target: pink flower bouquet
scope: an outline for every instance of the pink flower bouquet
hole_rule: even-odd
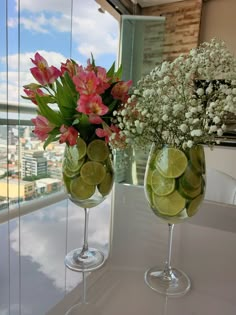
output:
[[[129,97],[128,93],[132,82],[130,81],[125,82],[120,80],[121,72],[121,67],[116,72],[114,62],[108,72],[104,67],[96,66],[93,57],[89,59],[86,67],[79,65],[74,61],[69,59],[62,63],[60,69],[53,66],[49,66],[46,60],[37,52],[32,60],[35,67],[30,69],[31,73],[38,83],[32,83],[24,86],[24,91],[27,96],[21,96],[26,99],[30,99],[37,107],[38,116],[32,120],[35,127],[33,132],[40,140],[45,141],[44,148],[51,142],[59,140],[60,143],[65,143],[70,146],[76,145],[79,136],[87,143],[97,138],[101,138],[110,144],[120,147],[125,143],[124,139],[120,137],[120,130],[115,123],[114,125],[113,112],[119,112],[123,107]]]

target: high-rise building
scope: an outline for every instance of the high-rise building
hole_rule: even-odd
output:
[[[48,171],[48,165],[47,160],[44,156],[44,151],[32,151],[28,150],[30,151],[24,151],[24,153],[22,159],[22,178],[30,176],[39,176],[46,175]]]

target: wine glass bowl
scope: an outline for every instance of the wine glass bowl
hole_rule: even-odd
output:
[[[185,294],[190,288],[190,279],[184,272],[171,267],[171,259],[172,239],[174,224],[183,222],[196,214],[200,205],[204,198],[206,182],[205,173],[205,159],[204,150],[201,145],[194,146],[185,150],[168,146],[160,147],[154,144],[151,148],[146,168],[144,184],[145,195],[152,211],[160,218],[168,223],[169,228],[168,257],[164,268],[160,267],[154,267],[149,269],[145,275],[145,281],[152,289],[162,294],[175,296]]]

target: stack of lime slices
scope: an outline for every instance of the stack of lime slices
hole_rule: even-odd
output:
[[[109,155],[110,153],[109,149],[104,141],[100,139],[96,139],[89,143],[88,146],[82,138],[78,138],[77,145],[73,147],[69,147],[68,146],[63,165],[63,178],[67,191],[74,199],[85,200],[93,196],[96,190],[96,188],[103,197],[110,193],[113,183],[113,168],[112,168]]]
[[[201,146],[197,146],[190,150],[186,153],[176,148],[168,147],[163,148],[157,151],[155,161],[151,156],[148,166],[145,179],[146,187],[146,194],[152,208],[156,214],[162,217],[176,217],[183,218],[187,216],[189,217],[195,214],[196,211],[203,198],[204,187],[205,183],[203,179],[203,175],[205,171],[204,157],[204,153]],[[184,210],[187,215],[182,215]]]

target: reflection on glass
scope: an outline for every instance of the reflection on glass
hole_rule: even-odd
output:
[[[32,126],[26,126],[2,125],[0,128],[0,210],[4,209],[17,207],[19,202],[23,204],[35,199],[46,197],[57,192],[62,191],[62,183],[61,172],[62,158],[64,149],[64,145],[52,144],[47,151],[44,151],[41,141],[37,140],[32,132]]]

